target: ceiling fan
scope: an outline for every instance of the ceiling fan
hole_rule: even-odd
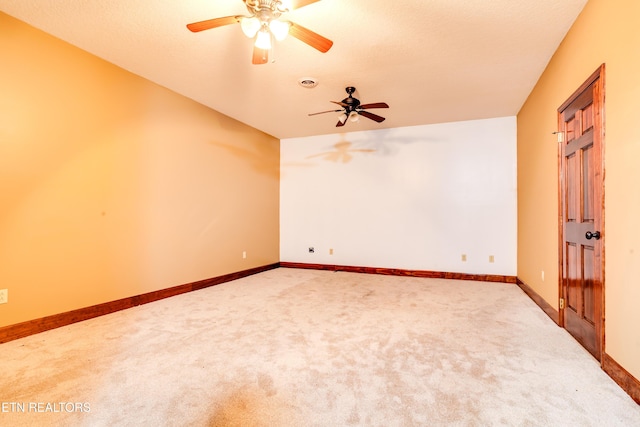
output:
[[[360,101],[352,96],[356,89],[352,86],[344,88],[349,96],[341,101],[329,101],[343,107],[343,109],[331,110],[307,114],[310,116],[333,112],[342,112],[336,125],[336,127],[344,126],[348,118],[352,123],[358,121],[360,115],[375,121],[379,123],[385,120],[385,118],[367,111],[367,109],[380,108],[389,108],[388,103],[381,102],[365,104],[361,104]]]
[[[216,18],[189,24],[186,26],[192,33],[237,23],[241,24],[242,30],[247,37],[255,39],[252,61],[253,64],[265,64],[268,60],[268,54],[271,47],[272,37],[281,42],[289,34],[323,53],[327,52],[333,45],[332,41],[302,26],[291,21],[280,20],[281,15],[292,10],[300,8],[320,0],[243,0],[251,16],[238,15]]]

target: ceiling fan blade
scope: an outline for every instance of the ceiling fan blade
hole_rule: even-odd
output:
[[[330,113],[340,112],[344,110],[328,110],[326,111],[319,112],[313,113],[309,113],[308,116],[319,115],[319,114]]]
[[[333,45],[332,41],[304,27],[303,27],[290,21],[289,20],[290,26],[289,34],[294,37],[323,53],[327,52]]]
[[[383,102],[380,102],[378,103],[363,104],[358,107],[358,108],[362,109],[381,108],[389,108],[388,104],[387,104]]]
[[[358,115],[359,114],[370,119],[375,121],[379,123],[385,120],[385,118],[369,112],[365,111],[358,111]]]
[[[268,50],[259,48],[255,46],[254,46],[253,50],[252,63],[256,65],[265,64],[268,62]]]
[[[223,26],[232,24],[239,23],[241,16],[228,16],[226,17],[221,17],[193,23],[187,25],[188,29],[193,32],[198,32]]]
[[[299,9],[300,8],[319,1],[320,0],[291,0],[291,10]]]
[[[338,120],[338,123],[337,121],[336,127],[341,127],[345,125],[346,121],[347,120],[343,121]]]
[[[348,104],[342,102],[334,101],[329,101],[331,102],[342,106],[346,108],[347,106],[348,108]]]

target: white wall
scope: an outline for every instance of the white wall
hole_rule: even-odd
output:
[[[281,140],[280,237],[280,261],[295,262],[485,274],[516,275],[516,117],[492,119],[287,139]],[[348,122],[343,130],[357,129],[357,124]],[[494,255],[495,263],[489,263],[489,255]],[[466,254],[467,262],[461,261],[461,254]],[[308,247],[314,247],[315,253],[308,253]]]

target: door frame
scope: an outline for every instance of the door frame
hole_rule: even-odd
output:
[[[605,64],[601,64],[598,69],[557,109],[557,131],[562,134],[562,141],[558,140],[558,223],[559,239],[558,243],[559,257],[559,279],[558,284],[559,312],[559,326],[565,328],[564,312],[566,305],[560,304],[564,296],[563,270],[565,262],[564,257],[564,228],[563,205],[564,185],[563,146],[565,138],[563,130],[564,124],[562,112],[590,86],[594,84],[593,90],[594,120],[594,146],[598,144],[600,151],[596,154],[599,159],[601,188],[595,191],[594,205],[600,208],[601,215],[600,224],[598,228],[602,236],[600,240],[601,249],[600,256],[600,262],[595,271],[600,270],[601,274],[600,317],[595,324],[596,338],[599,342],[599,355],[598,359],[602,365],[603,356],[605,352],[605,243],[606,236],[605,229],[605,205],[604,201],[605,167],[604,145],[605,139],[605,114],[604,110],[605,96]]]

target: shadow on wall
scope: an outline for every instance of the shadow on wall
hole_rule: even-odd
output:
[[[315,154],[305,157],[305,159],[309,159],[322,158],[320,160],[337,163],[348,163],[353,160],[354,156],[351,154],[368,153],[372,153],[376,151],[375,149],[357,149],[351,148],[355,145],[353,143],[345,140],[345,134],[340,134],[340,141],[334,144],[333,145],[331,150]],[[305,167],[307,168],[316,166],[318,162],[306,160],[305,161],[295,162],[285,162],[281,163],[281,179],[283,176],[285,168],[298,167]]]
[[[403,128],[394,128],[390,129],[383,129],[375,131],[374,137],[366,139],[366,145],[377,151],[378,154],[387,157],[396,155],[404,146],[417,143],[433,145],[450,142],[450,139],[445,137],[421,135],[418,137],[414,135],[407,135]]]
[[[247,161],[250,166],[259,173],[278,179],[280,178],[279,164],[272,164],[265,161],[265,159],[270,158],[272,154],[270,147],[257,143],[253,143],[251,148],[247,148],[235,145],[219,142],[212,141],[211,144],[221,148],[240,159]]]
[[[360,153],[375,152],[375,149],[352,149],[352,142],[345,141],[334,144],[334,150],[317,154],[312,155],[307,157],[308,158],[322,157],[322,159],[326,161],[346,163],[350,162],[353,158],[352,153]]]
[[[373,154],[377,157],[393,157],[398,155],[404,148],[417,143],[432,147],[437,153],[451,142],[451,138],[446,133],[438,132],[431,135],[418,134],[414,131],[407,131],[402,128],[362,132],[346,133],[339,134],[338,141],[331,145],[321,144],[328,149],[306,156],[297,161],[283,161],[280,166],[281,180],[284,176],[287,169],[316,167],[320,165],[319,161],[340,164],[347,164],[364,155]],[[319,138],[313,137],[308,139],[302,138],[295,143],[304,144],[308,141],[308,145],[318,147]],[[319,139],[328,142],[336,136],[329,136]]]
[[[306,157],[306,159],[320,158],[324,161],[339,163],[349,163],[354,159],[354,155],[358,155],[362,153],[375,153],[382,156],[394,156],[401,150],[403,146],[416,143],[435,144],[445,143],[450,142],[445,138],[437,137],[424,137],[406,136],[394,129],[389,129],[385,130],[380,130],[370,134],[361,141],[357,142],[348,141],[345,134],[340,134],[340,140],[332,146],[332,150],[311,155]],[[309,164],[297,163],[296,166],[304,165],[309,166]],[[357,146],[364,148],[353,148]],[[284,167],[289,164],[283,164]]]

